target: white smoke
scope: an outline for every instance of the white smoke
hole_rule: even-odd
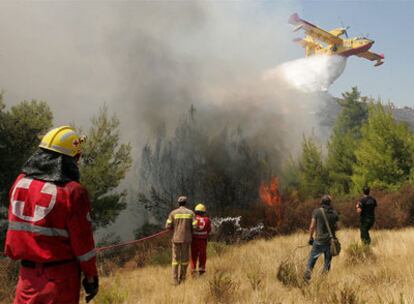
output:
[[[211,135],[219,134],[225,126],[243,129],[243,135],[258,146],[277,148],[280,155],[272,155],[271,160],[277,162],[291,152],[299,150],[303,134],[318,128],[318,117],[314,115],[330,95],[305,92],[325,89],[342,73],[333,57],[322,60],[310,58],[283,63],[297,47],[291,41],[291,27],[287,22],[288,16],[297,9],[295,1],[279,1],[271,11],[268,5],[260,2],[217,2],[195,1],[181,2],[109,1],[57,1],[36,2],[2,1],[0,5],[0,34],[2,41],[0,56],[0,88],[5,90],[6,104],[11,105],[30,98],[46,100],[52,108],[56,124],[72,123],[87,128],[90,116],[97,113],[99,107],[104,103],[121,119],[122,140],[133,143],[135,161],[139,162],[142,147],[159,132],[160,125],[172,134],[183,113],[194,105],[203,124],[209,127]],[[116,231],[124,237],[141,219],[126,212],[121,218]],[[260,81],[264,70],[281,63],[278,69],[269,70],[270,81]],[[132,189],[137,183],[137,177],[128,178]],[[273,71],[280,71],[277,78],[272,77]]]
[[[266,71],[262,77],[266,80],[276,79],[284,81],[293,88],[301,91],[307,93],[327,91],[330,86],[344,71],[346,64],[346,58],[340,56],[316,55],[284,63],[273,69]]]

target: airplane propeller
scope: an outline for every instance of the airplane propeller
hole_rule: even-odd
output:
[[[340,21],[342,27],[344,31],[344,34],[347,39],[349,38],[347,30],[351,27],[350,26],[346,26],[345,28],[343,21],[341,17],[338,17]]]
[[[350,27],[351,26],[347,26],[343,29],[345,30],[344,33],[346,38],[348,39],[349,38],[348,34],[348,30]]]

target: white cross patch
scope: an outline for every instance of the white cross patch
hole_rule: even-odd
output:
[[[11,197],[12,213],[17,217],[26,221],[36,222],[46,217],[50,212],[53,208],[56,202],[57,194],[57,188],[55,184],[49,183],[45,183],[42,188],[40,192],[43,194],[50,195],[50,199],[49,203],[47,207],[38,205],[36,205],[32,216],[28,215],[25,215],[24,210],[25,206],[25,202],[21,201],[16,198],[16,189],[28,189],[33,181],[32,179],[26,178],[22,178],[16,185],[12,193]]]

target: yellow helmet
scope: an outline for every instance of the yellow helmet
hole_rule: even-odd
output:
[[[195,211],[202,212],[206,212],[206,208],[205,205],[204,205],[201,203],[200,203],[196,205],[195,210]]]
[[[57,128],[50,130],[42,139],[39,147],[57,152],[66,155],[73,157],[81,153],[81,144],[85,139],[78,135],[74,128],[67,126],[62,126]]]

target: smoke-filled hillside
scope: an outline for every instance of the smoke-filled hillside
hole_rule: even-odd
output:
[[[295,153],[303,134],[319,133],[320,120],[317,114],[321,109],[321,105],[332,98],[321,89],[330,85],[343,72],[345,61],[332,57],[315,57],[288,62],[272,71],[266,71],[262,79],[257,79],[246,85],[251,89],[241,93],[237,96],[226,96],[227,101],[223,105],[211,107],[207,110],[202,107],[200,111],[192,106],[188,109],[189,113],[182,118],[172,135],[168,135],[165,129],[161,128],[154,141],[143,149],[139,178],[140,182],[138,200],[158,221],[162,221],[174,205],[174,198],[181,193],[187,193],[193,202],[202,201],[209,205],[211,213],[223,215],[252,207],[259,202],[259,188],[261,184],[280,174],[284,162]]]
[[[300,152],[303,135],[313,134],[323,139],[328,138],[330,129],[326,128],[325,107],[335,102],[328,92],[329,87],[343,72],[346,62],[343,58],[323,56],[299,59],[292,57],[295,51],[302,55],[291,42],[291,30],[286,19],[296,7],[295,3],[282,3],[278,10],[269,11],[259,3],[248,3],[242,6],[232,3],[190,2],[176,3],[122,2],[61,2],[57,3],[2,3],[0,13],[0,32],[3,38],[0,79],[0,87],[5,90],[5,99],[13,105],[24,99],[43,99],[49,104],[54,115],[54,124],[73,123],[84,128],[89,125],[88,120],[104,102],[120,120],[120,137],[123,142],[131,141],[134,164],[122,186],[129,190],[130,205],[146,206],[153,189],[169,204],[177,194],[187,192],[197,199],[234,208],[254,204],[258,197],[260,184],[280,174],[285,161]],[[130,225],[121,225],[129,231],[141,221],[133,214]],[[121,221],[129,220],[129,212]]]
[[[231,176],[232,193],[228,199],[236,203],[242,193],[253,192],[244,198],[252,204],[261,180],[279,173],[283,160],[298,152],[303,133],[320,134],[318,112],[332,97],[325,91],[343,70],[345,63],[328,57],[302,59],[287,63],[294,47],[287,20],[295,4],[282,4],[279,10],[270,12],[260,4],[251,3],[241,6],[231,3],[210,3],[204,2],[168,3],[130,2],[126,3],[100,2],[99,7],[93,3],[64,2],[60,3],[1,3],[0,28],[3,39],[0,80],[6,98],[13,104],[23,99],[45,99],[55,115],[55,124],[72,123],[87,127],[88,120],[104,102],[120,119],[121,139],[132,143],[135,163],[124,186],[130,188],[130,200],[135,202],[137,193],[149,193],[151,187],[173,187],[164,184],[155,171],[151,172],[153,179],[143,179],[142,152],[145,146],[164,154],[173,153],[172,161],[177,164],[175,157],[181,157],[177,150],[165,150],[172,147],[192,152],[203,163],[206,157],[214,161],[216,167],[225,167],[228,163],[223,155],[232,160],[232,165],[238,172],[217,173],[220,177]],[[197,144],[191,141],[177,142],[176,131],[194,106],[196,123],[190,122],[191,127],[201,130],[204,145],[191,150]],[[168,192],[167,200],[185,190],[202,199],[217,186],[208,184],[196,186],[207,190],[199,192],[189,185]],[[234,156],[241,153],[236,141],[255,155],[250,171],[245,167],[246,159]],[[241,192],[235,185],[240,175],[258,177],[255,182]],[[174,180],[174,170],[163,167],[164,180]],[[183,172],[179,174],[197,180],[193,170]],[[160,135],[164,137],[162,146],[158,146]],[[267,165],[257,167],[254,162]],[[217,201],[217,195],[213,195],[212,200]]]

